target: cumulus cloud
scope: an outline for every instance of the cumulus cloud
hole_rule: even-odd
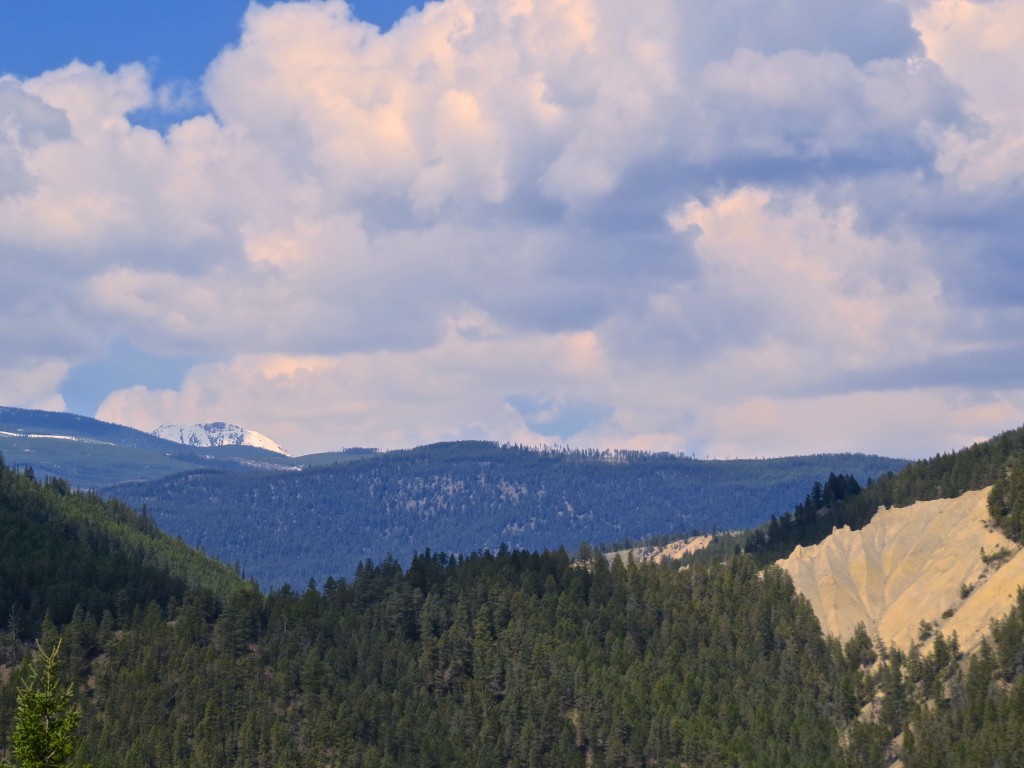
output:
[[[17,81],[10,77],[0,77],[0,114],[3,118],[0,134],[0,198],[26,192],[31,189],[31,179],[25,169],[21,154],[22,150],[30,150],[43,143],[68,136],[69,124],[64,113],[48,105],[41,99],[25,92]]]
[[[26,358],[13,365],[9,363],[0,370],[0,389],[5,395],[7,402],[15,403],[23,407],[62,411],[66,403],[57,391],[57,387],[68,371],[68,366],[63,360]]]
[[[98,415],[142,426],[225,418],[261,430],[298,452],[360,443],[387,447],[466,436],[750,455],[833,448],[797,414],[844,410],[851,441],[843,447],[919,455],[973,430],[1004,427],[1024,417],[1011,376],[985,377],[1022,329],[1024,286],[1019,257],[1024,100],[1004,98],[1021,84],[987,77],[1019,70],[1024,15],[1013,2],[846,0],[688,5],[662,0],[631,6],[609,0],[445,0],[408,14],[386,33],[354,18],[344,2],[251,4],[237,40],[212,61],[199,87],[210,112],[173,123],[162,133],[133,123],[138,110],[175,109],[173,94],[154,88],[141,64],[109,70],[80,62],[25,80],[0,77],[0,249],[15,298],[0,305],[8,356],[0,368],[0,399],[13,404],[58,402],[62,377],[111,353],[111,337],[168,359],[199,360],[175,390],[133,386],[109,394]],[[950,376],[957,360],[973,360],[977,374]]]
[[[791,368],[808,368],[808,376],[816,379],[820,371],[851,370],[889,366],[892,360],[910,361],[931,356],[950,343],[939,281],[929,267],[925,253],[913,235],[881,237],[858,231],[856,210],[849,204],[827,209],[807,194],[772,194],[763,189],[745,188],[706,204],[689,202],[671,218],[676,227],[699,229],[698,250],[702,264],[701,280],[686,286],[681,296],[666,296],[659,308],[683,315],[692,298],[712,296],[733,319],[728,326],[737,346],[766,348],[776,344],[787,357],[777,362],[776,372],[789,381]]]
[[[505,401],[510,391],[533,392],[544,386],[555,392],[586,392],[607,375],[607,365],[591,334],[507,334],[475,311],[451,320],[441,341],[427,349],[348,354],[337,356],[239,355],[225,362],[195,366],[178,390],[154,390],[140,386],[112,393],[99,409],[99,418],[151,428],[177,419],[196,420],[213,411],[239,423],[258,423],[287,445],[311,444],[325,449],[368,444],[390,448],[463,437],[536,443],[551,439],[551,433],[534,429],[517,409]]]

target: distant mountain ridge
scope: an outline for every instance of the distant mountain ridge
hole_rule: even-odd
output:
[[[10,436],[35,437],[63,437],[140,449],[158,450],[166,448],[165,441],[144,431],[71,413],[9,407],[0,407],[0,431]]]
[[[692,531],[730,530],[758,525],[792,507],[812,483],[835,471],[855,474],[863,480],[903,467],[903,460],[857,454],[835,454],[760,460],[706,461],[668,454],[649,454],[633,451],[548,451],[476,441],[460,441],[376,454],[364,454],[345,463],[305,467],[303,472],[189,472],[148,482],[125,483],[99,491],[141,509],[144,504],[159,526],[227,562],[237,562],[263,585],[304,584],[310,578],[349,577],[366,558],[378,561],[391,554],[401,562],[426,549],[466,554],[486,548],[574,549],[583,541],[597,543]]]
[[[262,433],[232,424],[218,421],[207,423],[199,423],[187,426],[175,425],[162,425],[151,433],[156,436],[169,441],[197,447],[223,446],[227,445],[256,447],[291,457],[290,453],[276,442]]]
[[[821,544],[794,551],[801,568],[765,568],[733,545],[687,567],[624,566],[584,547],[575,564],[566,552],[501,551],[460,557],[424,551],[405,570],[392,558],[360,565],[355,578],[262,594],[238,572],[158,530],[150,515],[0,463],[0,531],[6,536],[0,566],[0,606],[10,606],[0,658],[0,733],[10,732],[33,639],[61,649],[61,672],[84,699],[80,754],[103,768],[131,764],[250,765],[348,765],[370,755],[390,764],[473,765],[507,764],[600,765],[896,766],[916,767],[1021,765],[1024,752],[1024,589],[1024,551],[998,536],[992,525],[1017,516],[1016,501],[986,488],[949,496],[995,475],[1014,493],[1024,464],[1024,429],[947,456],[937,456],[883,476],[851,498],[871,500],[876,512],[858,531],[835,531]],[[816,457],[750,462],[701,462],[672,455],[551,451],[464,441],[384,454],[351,453],[345,472],[373,480],[368,493],[429,522],[445,516],[466,486],[478,504],[455,523],[467,527],[504,503],[511,516],[525,498],[573,500],[562,514],[599,523],[603,510],[585,508],[578,489],[594,482],[596,499],[615,490],[612,506],[645,499],[658,484],[729,470],[725,493],[742,500],[746,489],[808,471]],[[309,535],[296,551],[289,530],[317,510],[305,477],[331,478],[341,464],[298,473],[185,472],[164,488],[174,494],[212,478],[237,480],[237,488],[213,484],[204,513],[219,517],[239,490],[251,500],[280,501],[290,486],[299,493],[269,534],[285,555],[308,563],[330,531]],[[840,610],[865,607],[867,628],[839,627],[840,642],[823,637],[833,596]],[[344,539],[361,533],[345,516],[351,499],[339,495],[327,507]],[[90,444],[72,435],[41,437],[37,425],[11,439]],[[911,647],[887,642],[887,605]],[[261,534],[264,519],[235,520],[237,538]],[[871,456],[825,456],[840,473]],[[938,498],[902,509],[890,503],[911,494]],[[515,469],[548,470],[540,484]],[[392,514],[386,536],[404,521]]]
[[[144,431],[76,414],[0,406],[0,449],[10,466],[32,466],[37,474],[64,478],[75,488],[96,488],[133,480],[153,479],[191,470],[229,469],[252,471],[276,468],[293,470],[299,468],[299,462],[279,452],[256,446],[231,444],[200,446],[174,442]],[[330,460],[331,454],[317,460]]]
[[[856,454],[822,455],[765,460],[703,461],[676,455],[621,451],[553,451],[466,440],[386,453],[364,448],[294,458],[267,448],[230,442],[246,436],[242,429],[214,423],[199,435],[178,426],[175,442],[145,432],[72,414],[0,407],[0,449],[10,466],[32,466],[38,476],[65,477],[74,488],[96,489],[105,496],[121,498],[140,511],[145,504],[157,525],[228,562],[238,562],[265,586],[350,575],[365,558],[382,559],[390,553],[403,561],[425,549],[466,553],[505,545],[537,549],[574,548],[582,541],[601,543],[694,531],[728,530],[757,525],[791,508],[811,484],[833,472],[851,473],[864,480],[904,466],[904,460]]]

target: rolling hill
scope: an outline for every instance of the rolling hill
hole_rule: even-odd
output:
[[[900,468],[904,461],[856,454],[828,455],[762,460],[703,461],[673,455],[632,452],[544,451],[479,442],[441,443],[410,450],[360,455],[359,460],[307,468],[301,472],[189,472],[153,481],[121,484],[101,491],[141,510],[144,504],[159,526],[227,562],[238,562],[263,585],[304,584],[309,579],[351,575],[361,561],[392,555],[406,563],[414,552],[430,549],[467,554],[484,548],[573,549],[583,541],[604,542],[676,532],[705,531],[750,527],[792,506],[813,482],[835,471],[853,473],[864,479]]]
[[[91,489],[132,480],[153,479],[195,469],[232,469],[240,471],[265,470],[269,468],[297,469],[300,463],[275,451],[244,445],[194,446],[172,441],[135,429],[69,413],[0,407],[0,450],[12,466],[32,466],[37,474],[65,478],[73,487]]]
[[[592,550],[573,561],[564,550],[539,553],[504,549],[461,557],[422,552],[405,567],[392,558],[359,565],[352,579],[327,579],[321,588],[257,590],[229,568],[156,529],[152,519],[111,500],[0,465],[1,599],[14,606],[0,644],[0,758],[9,757],[17,689],[28,681],[33,642],[60,649],[61,672],[83,710],[75,767],[116,768],[125,765],[279,766],[452,765],[740,765],[765,768],[863,768],[1019,765],[1024,754],[1024,591],[1007,604],[990,593],[1012,589],[1012,558],[1002,563],[994,524],[1013,520],[1017,500],[994,493],[998,518],[986,518],[988,489],[911,505],[883,504],[863,520],[857,503],[944,492],[996,475],[1001,488],[1016,488],[1022,433],[1009,433],[980,446],[912,465],[813,515],[817,521],[856,512],[858,531],[842,531],[846,553],[864,552],[864,574],[892,571],[897,589],[866,579],[860,592],[895,593],[945,570],[980,540],[986,543],[985,571],[955,570],[954,578],[971,580],[969,595],[956,590],[953,615],[926,646],[877,643],[865,631],[829,638],[785,570],[733,550],[687,567],[651,561],[626,565]],[[375,460],[394,471],[373,490],[383,496],[444,463],[454,480],[459,461],[473,460],[479,486],[509,490],[511,469],[499,465],[503,449],[483,444],[453,444],[353,461],[347,470],[364,472]],[[631,472],[649,480],[667,456],[528,453],[510,464],[555,465],[584,485],[601,486],[599,466],[626,469],[614,478],[636,494]],[[974,652],[945,635],[968,610],[1002,608]],[[841,577],[835,558],[824,557],[817,575]],[[829,535],[796,553],[797,560],[815,548],[836,552]],[[897,548],[875,551],[853,534],[877,543],[890,539]],[[916,595],[927,616],[945,606]],[[808,515],[800,514],[791,524],[818,531]],[[388,464],[395,461],[420,473],[404,474]]]
[[[106,610],[122,618],[152,601],[165,606],[170,599],[181,600],[189,589],[200,589],[225,598],[246,586],[234,570],[205,556],[178,539],[158,530],[151,519],[116,501],[105,501],[95,494],[72,491],[66,481],[52,478],[36,480],[0,464],[0,602],[7,617],[8,631],[18,634],[13,625],[30,634],[37,634],[45,616],[58,625],[70,621],[76,605],[98,622]]]

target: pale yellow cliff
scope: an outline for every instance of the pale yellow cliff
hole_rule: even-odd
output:
[[[863,530],[838,529],[819,545],[796,549],[790,557],[778,563],[791,574],[797,589],[809,599],[825,632],[848,638],[859,622],[864,622],[870,634],[904,647],[917,640],[922,619],[948,635],[956,631],[964,651],[974,650],[987,630],[991,619],[1006,614],[1015,602],[1017,586],[1024,583],[1024,552],[991,526],[987,511],[988,489],[968,493],[956,499],[920,502],[906,508],[881,509]],[[990,555],[1002,549],[1014,552],[1010,558],[983,562],[981,550]],[[971,591],[963,598],[964,585]]]
[[[608,553],[607,558],[611,560],[618,556],[625,562],[631,555],[635,562],[652,561],[659,563],[666,559],[672,560],[681,558],[685,555],[702,549],[708,546],[713,538],[707,534],[674,541],[662,546],[639,547],[628,550],[622,550]]]

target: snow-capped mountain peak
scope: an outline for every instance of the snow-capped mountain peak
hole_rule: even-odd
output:
[[[288,451],[266,436],[258,432],[223,422],[213,422],[185,426],[177,425],[164,425],[153,431],[153,435],[174,442],[199,447],[232,445],[256,447],[289,456]]]

